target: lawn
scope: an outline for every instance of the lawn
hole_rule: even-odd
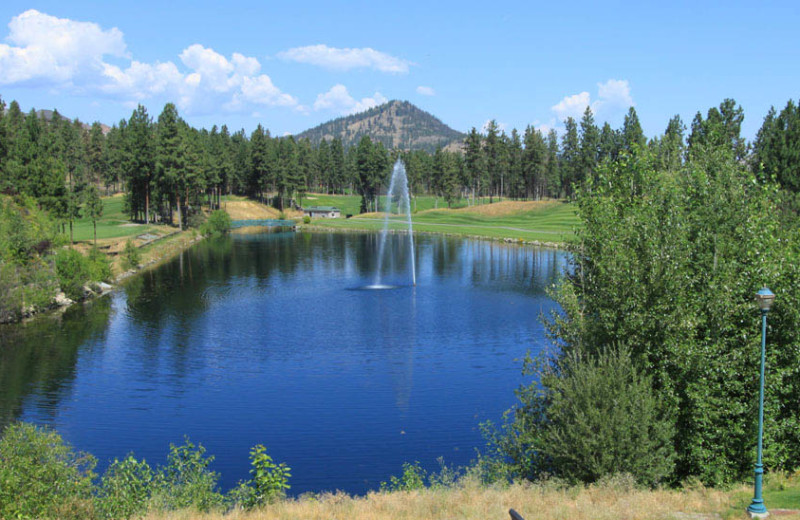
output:
[[[339,208],[343,216],[349,214],[354,215],[358,215],[360,210],[361,195],[330,195],[313,193],[309,193],[302,199],[301,203],[303,207],[316,206],[333,206]],[[412,212],[419,212],[434,209],[443,209],[447,208],[447,203],[443,198],[426,195],[416,196],[411,198],[411,204]],[[452,205],[453,209],[467,206],[467,199],[461,199]],[[379,206],[382,210],[385,203],[385,196],[381,196]],[[479,199],[479,203],[489,203],[489,198]]]
[[[444,233],[467,236],[475,236],[493,238],[507,238],[528,241],[559,243],[568,242],[574,235],[574,228],[578,223],[573,206],[567,203],[555,202],[529,203],[522,206],[528,209],[516,210],[513,207],[506,211],[492,211],[495,205],[476,206],[457,210],[431,210],[412,214],[412,221],[415,231]],[[315,220],[312,224],[324,227],[342,229],[380,230],[383,226],[383,217],[378,213],[347,219]],[[390,221],[390,229],[405,229],[407,225],[403,216],[391,216]]]
[[[155,233],[162,234],[167,230],[172,231],[171,227],[131,223],[127,215],[123,213],[123,196],[113,196],[103,198],[104,209],[102,217],[97,222],[97,236],[98,240],[136,236],[146,233]],[[73,236],[75,241],[92,241],[94,237],[92,220],[84,216],[73,224]]]

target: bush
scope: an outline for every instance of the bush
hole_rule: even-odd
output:
[[[0,441],[0,518],[86,518],[92,516],[92,478],[96,460],[92,456],[74,451],[56,432],[25,423],[14,423],[6,428]]]
[[[266,452],[266,448],[262,445],[257,445],[250,451],[251,471],[252,479],[239,484],[230,494],[230,500],[235,504],[247,509],[269,503],[284,497],[286,490],[290,488],[288,481],[291,469],[285,463],[275,464],[272,459]]]
[[[99,486],[96,499],[96,510],[100,518],[116,519],[123,518],[130,518],[146,512],[151,494],[154,474],[151,468],[144,460],[138,461],[130,454],[121,461],[115,459],[105,472]]]
[[[161,468],[155,478],[153,486],[153,504],[157,509],[172,510],[191,508],[205,512],[223,504],[223,497],[217,489],[218,474],[208,469],[209,464],[214,460],[213,456],[204,457],[206,449],[201,445],[195,446],[187,437],[184,444],[180,446],[170,445],[170,451],[167,466]]]
[[[60,249],[56,255],[56,271],[61,289],[70,299],[79,300],[84,297],[84,292],[83,287],[91,278],[91,269],[89,260],[79,252],[73,249]]]
[[[674,432],[673,422],[665,417],[660,403],[652,389],[651,379],[636,368],[627,347],[604,348],[595,356],[572,352],[554,361],[526,362],[526,374],[533,374],[538,381],[519,390],[520,405],[513,411],[513,420],[502,435],[495,438],[502,453],[509,457],[512,469],[517,475],[531,479],[547,474],[573,482],[592,483],[620,472],[630,473],[640,485],[654,486],[671,476],[675,462],[675,452],[672,444]]]
[[[95,248],[92,248],[88,256],[90,275],[90,279],[93,281],[107,281],[111,280],[112,275],[110,258],[106,255]]]
[[[307,215],[306,214],[303,218],[303,223],[306,224],[310,224],[311,222],[311,217]]]
[[[196,228],[200,229],[208,221],[203,211],[193,211],[188,215],[187,222],[187,227],[192,228]]]
[[[390,476],[390,483],[382,482],[380,486],[381,491],[389,491],[391,492],[416,490],[425,488],[425,482],[428,476],[427,472],[423,469],[418,461],[413,463],[403,463],[403,472],[400,477]]]
[[[138,267],[141,261],[139,249],[135,245],[132,240],[128,239],[126,242],[123,252],[122,262],[123,268],[127,270]]]
[[[205,235],[210,236],[217,236],[229,232],[232,226],[232,220],[228,213],[223,210],[214,210],[209,216],[205,223],[201,228],[201,232]]]

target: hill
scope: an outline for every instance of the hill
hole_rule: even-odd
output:
[[[43,119],[49,123],[52,119],[54,114],[53,110],[42,109],[44,110],[37,110],[36,113],[38,117]],[[107,125],[100,123],[103,134],[108,134],[111,128]],[[84,129],[89,130],[92,125],[84,122],[80,122]],[[60,113],[61,118],[65,119],[71,122],[74,121]]]
[[[298,134],[296,138],[308,138],[315,146],[323,139],[331,140],[335,137],[340,138],[345,148],[356,145],[363,135],[369,135],[373,141],[381,141],[388,149],[415,150],[421,149],[433,153],[438,146],[446,147],[452,143],[460,143],[466,136],[442,123],[439,119],[406,101],[393,100],[358,114],[338,118]]]

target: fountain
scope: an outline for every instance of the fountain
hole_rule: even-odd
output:
[[[377,268],[374,283],[369,288],[374,289],[389,288],[391,287],[381,284],[381,270],[389,224],[389,217],[391,213],[392,205],[392,201],[395,196],[399,197],[397,208],[401,215],[404,211],[407,218],[411,269],[412,284],[416,286],[416,277],[413,232],[408,183],[405,167],[402,161],[398,158],[393,168],[390,184],[386,196],[384,224],[380,240]]]

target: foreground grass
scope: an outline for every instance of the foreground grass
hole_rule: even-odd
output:
[[[748,518],[744,511],[751,497],[751,488],[742,485],[730,490],[723,490],[700,487],[672,490],[639,490],[612,483],[581,487],[559,487],[548,484],[517,484],[499,487],[486,487],[467,482],[452,488],[393,492],[373,492],[364,497],[351,497],[342,493],[326,494],[275,503],[253,512],[235,511],[225,514],[200,514],[190,511],[154,514],[144,517],[151,520],[216,519],[245,520],[324,519],[373,520],[463,519],[468,520],[509,519],[508,509],[513,508],[527,519],[576,520],[631,519],[640,520],[679,518],[681,513],[703,514],[708,518]],[[770,508],[778,508],[774,494],[768,489],[764,499]],[[782,518],[800,518],[799,514],[789,514]],[[797,489],[796,478],[793,487]]]
[[[491,212],[492,205],[480,206],[454,210],[431,210],[411,215],[415,231],[450,234],[455,235],[542,242],[547,243],[566,243],[574,236],[574,228],[578,223],[573,206],[560,202],[529,203],[526,209],[507,212]],[[371,214],[348,219],[315,220],[312,225],[326,228],[339,229],[354,229],[375,231],[383,228],[383,216],[379,214]],[[405,217],[393,215],[390,219],[390,229],[397,230],[406,229]]]

